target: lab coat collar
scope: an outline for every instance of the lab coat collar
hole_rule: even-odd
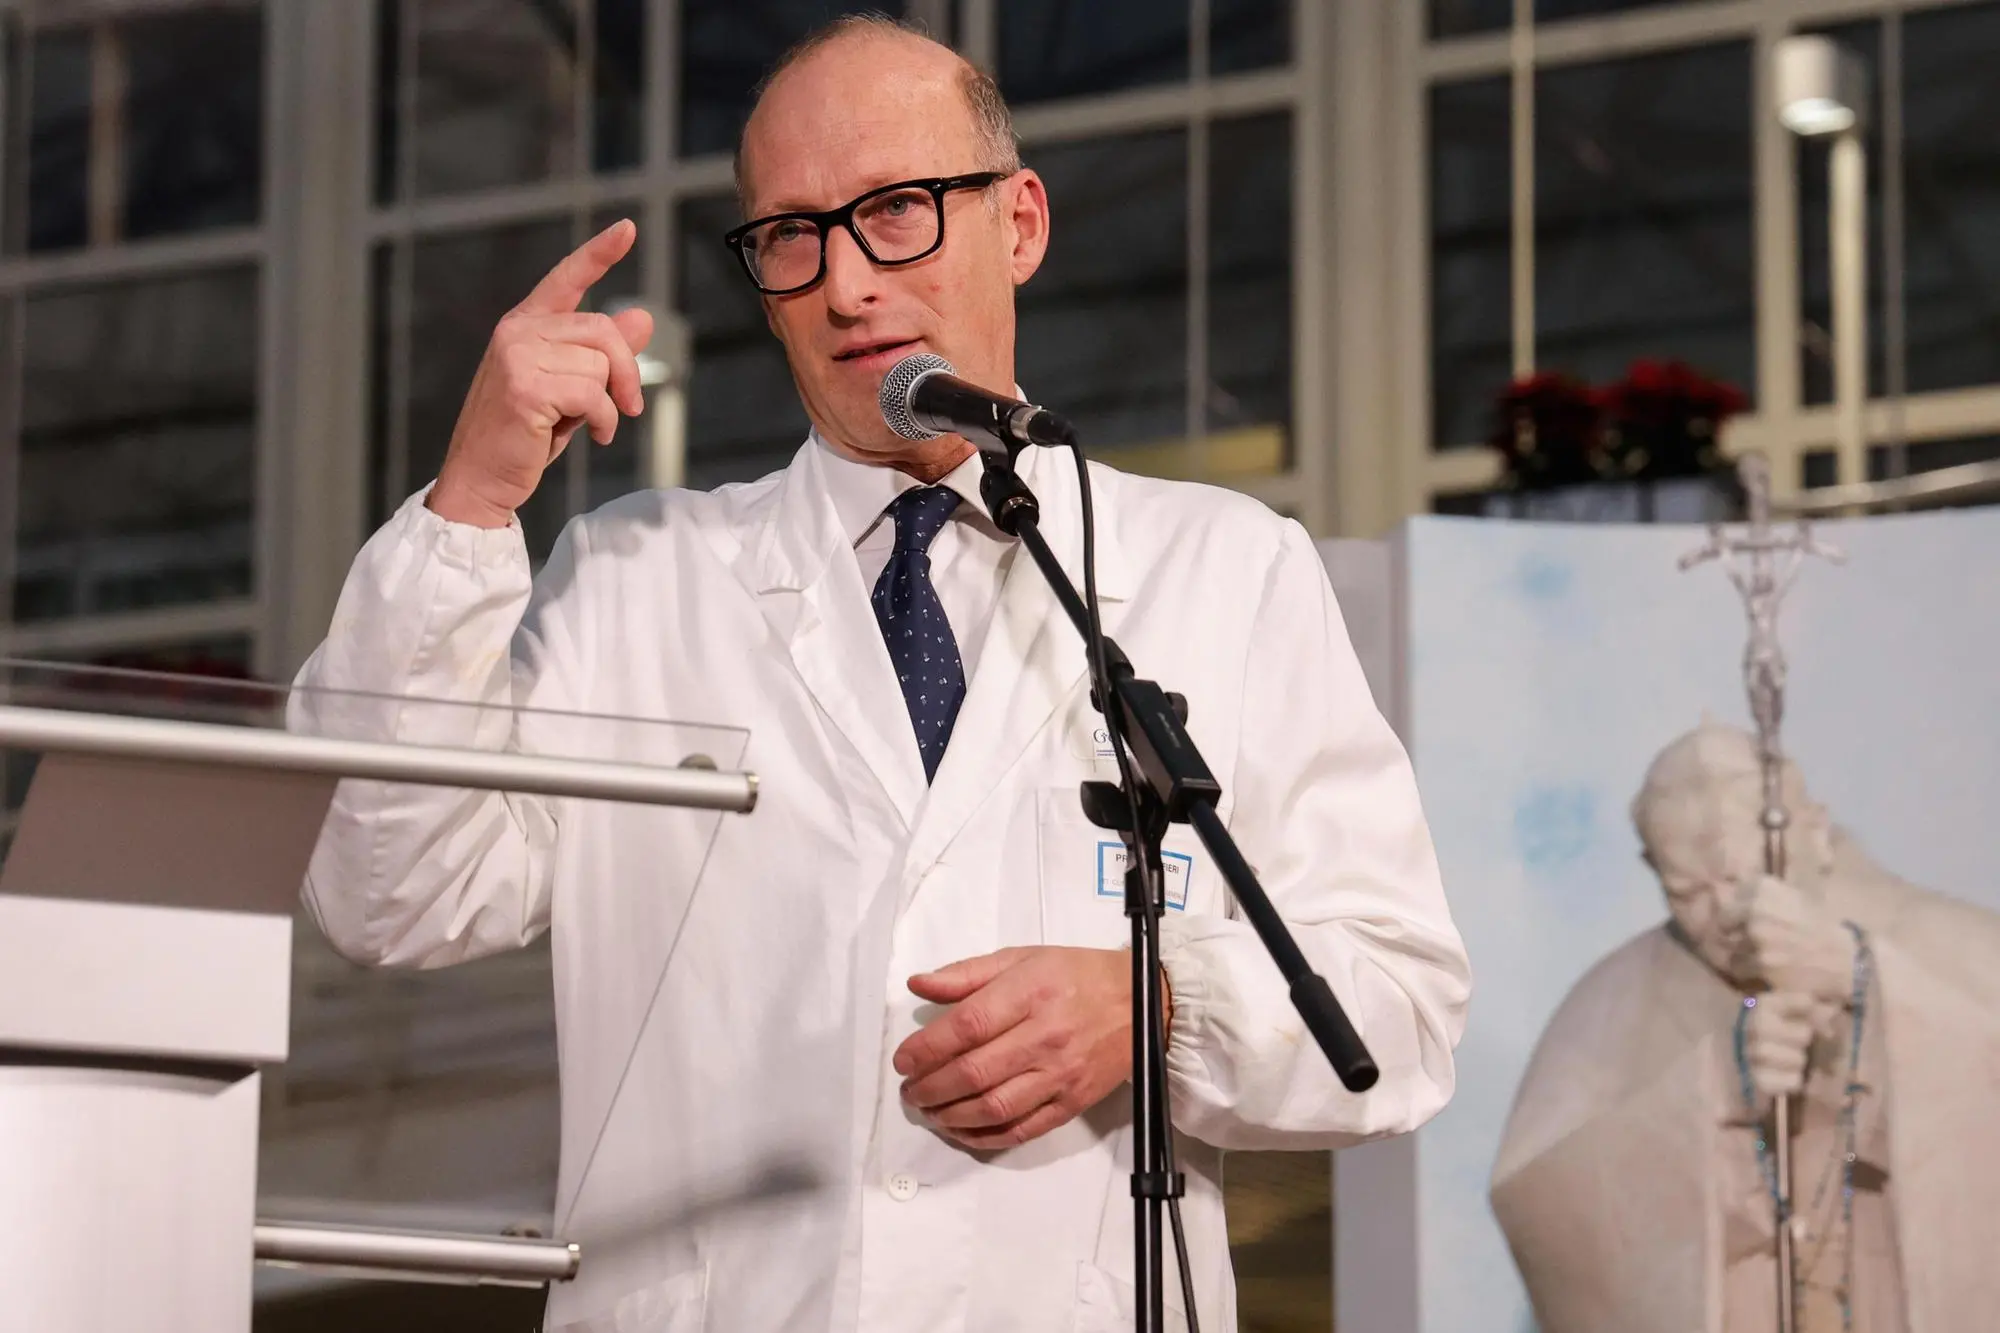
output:
[[[860,464],[837,455],[812,432],[780,478],[777,497],[754,550],[758,592],[801,591],[818,580],[832,554],[844,546],[851,549],[902,491],[919,483],[894,469]],[[1016,468],[1041,500],[1041,531],[1079,591],[1083,586],[1080,509],[1072,459],[1067,450],[1029,448],[1017,457]],[[1131,578],[1114,520],[1102,512],[1103,495],[1093,495],[1099,505],[1095,551],[1100,599],[1120,602],[1131,595]],[[942,482],[958,491],[984,522],[988,522],[978,488],[985,467],[977,452]],[[1102,490],[1103,469],[1097,469],[1095,491]]]
[[[755,543],[755,579],[769,620],[789,646],[796,669],[834,726],[857,748],[912,834],[909,864],[918,871],[935,862],[1084,676],[1083,646],[1032,560],[1022,552],[1011,563],[947,751],[932,784],[926,787],[920,755],[884,644],[826,474],[829,451],[809,437],[780,480],[764,531]],[[1057,559],[1082,588],[1081,525],[1076,478],[1067,451],[1036,449],[1023,452],[1016,465],[1041,502],[1041,529]],[[1099,592],[1109,633],[1115,628],[1115,605],[1130,595],[1131,585],[1105,473],[1099,472],[1097,559]]]
[[[904,492],[922,486],[918,480],[894,468],[858,462],[837,452],[815,432],[811,440],[821,449],[820,467],[841,531],[851,546],[856,546],[879,523],[890,504]],[[958,517],[981,527],[997,539],[1001,539],[981,501],[979,488],[984,469],[982,456],[975,451],[937,484],[957,492],[963,503]]]

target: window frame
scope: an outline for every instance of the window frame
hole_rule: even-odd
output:
[[[1397,268],[1422,286],[1412,297],[1420,317],[1404,334],[1396,415],[1411,428],[1400,434],[1393,467],[1409,480],[1394,504],[1371,516],[1381,525],[1434,508],[1440,498],[1489,490],[1502,480],[1498,456],[1474,444],[1433,451],[1430,412],[1428,128],[1425,110],[1431,86],[1503,74],[1512,85],[1512,233],[1513,369],[1517,375],[1534,372],[1534,79],[1536,71],[1739,40],[1752,43],[1752,188],[1757,406],[1725,429],[1724,448],[1731,454],[1759,450],[1772,460],[1775,493],[1782,501],[1801,492],[1806,457],[1835,447],[1837,430],[1833,404],[1807,405],[1802,401],[1798,153],[1825,149],[1800,143],[1768,110],[1771,61],[1777,42],[1796,32],[1859,20],[1898,21],[1916,12],[1989,3],[1982,0],[1707,0],[1538,24],[1532,20],[1533,0],[1515,0],[1513,26],[1509,30],[1434,41],[1425,37],[1428,5],[1412,5],[1416,15],[1397,32],[1398,66],[1405,74],[1399,111],[1413,120],[1403,136],[1420,146],[1406,168],[1388,170],[1404,216],[1419,222],[1408,229]],[[2000,384],[1919,394],[1871,396],[1867,411],[1867,445],[1872,448],[2000,431]],[[1902,143],[1892,142],[1868,168],[1877,180],[1897,180]],[[1871,310],[1870,338],[1895,337],[1892,323]]]

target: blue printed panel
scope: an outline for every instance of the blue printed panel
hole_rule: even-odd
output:
[[[1524,1293],[1486,1199],[1491,1165],[1521,1072],[1548,1016],[1591,963],[1666,916],[1658,885],[1643,864],[1627,811],[1648,763],[1663,745],[1708,715],[1747,727],[1740,672],[1746,624],[1735,590],[1713,564],[1681,574],[1676,558],[1702,543],[1702,529],[1417,519],[1406,534],[1408,736],[1453,907],[1477,977],[1454,1103],[1420,1136],[1421,1316],[1424,1333],[1532,1329]],[[1824,535],[1850,555],[1847,565],[1808,564],[1788,604],[1782,628],[1791,666],[1786,739],[1815,795],[1889,868],[1917,883],[2000,908],[2000,684],[2000,550],[2000,509],[1867,519],[1825,525]]]

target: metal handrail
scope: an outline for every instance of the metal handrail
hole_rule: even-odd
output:
[[[491,790],[747,813],[757,805],[758,781],[754,774],[699,767],[658,768],[628,763],[351,740],[203,723],[0,705],[0,747],[168,762],[217,764],[276,772]]]
[[[1933,504],[1973,500],[2000,495],[2000,460],[1958,465],[1875,482],[1860,482],[1813,489],[1773,502],[1773,509],[1804,516],[1835,515],[1851,511],[1871,511],[1911,503]]]
[[[574,1279],[581,1265],[581,1251],[576,1242],[448,1233],[401,1232],[359,1227],[320,1225],[260,1219],[253,1228],[255,1261],[273,1266],[330,1268],[347,1275],[454,1284],[535,1287]]]

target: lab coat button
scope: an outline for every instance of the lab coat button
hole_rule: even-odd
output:
[[[891,1197],[899,1202],[907,1202],[914,1198],[921,1187],[915,1177],[906,1173],[897,1173],[888,1177],[887,1190]]]

